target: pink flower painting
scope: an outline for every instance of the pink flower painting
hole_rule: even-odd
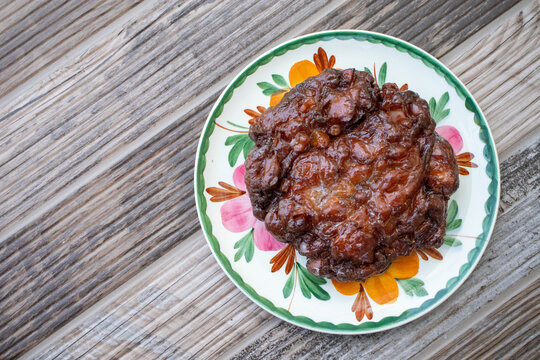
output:
[[[243,164],[235,169],[233,175],[233,182],[234,186],[223,182],[219,182],[221,188],[211,187],[206,189],[207,193],[211,195],[210,201],[216,202],[225,201],[220,210],[222,223],[226,230],[235,233],[240,233],[251,229],[253,233],[253,242],[258,249],[264,251],[275,251],[284,248],[285,244],[278,241],[267,231],[263,222],[255,218],[253,214],[251,205],[244,180],[245,168]]]

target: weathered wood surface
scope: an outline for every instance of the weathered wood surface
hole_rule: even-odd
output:
[[[498,318],[484,324],[476,321],[483,321],[486,316],[476,316],[495,299],[509,295],[509,300],[531,291],[540,274],[537,269],[539,245],[531,246],[538,236],[536,225],[540,219],[539,213],[530,211],[540,194],[539,164],[531,160],[540,153],[540,145],[534,145],[508,159],[502,166],[503,174],[509,175],[503,186],[503,201],[508,210],[500,216],[492,241],[476,270],[458,292],[427,316],[401,327],[378,334],[348,337],[320,334],[285,323],[259,308],[238,291],[226,277],[220,276],[222,271],[199,233],[189,238],[113,294],[111,298],[82,315],[80,319],[37,348],[31,353],[41,359],[53,359],[57,357],[72,357],[101,358],[123,354],[127,356],[212,358],[233,356],[257,359],[263,357],[280,359],[301,357],[322,358],[333,355],[337,358],[357,358],[361,356],[383,358],[390,358],[397,352],[406,357],[416,354],[432,341],[457,337],[461,331],[468,330],[467,340],[475,339],[491,328],[503,339],[509,335],[508,323],[518,324],[524,339],[534,340],[536,324],[530,321],[539,315],[529,308],[539,305],[528,296],[522,308],[501,313],[498,306],[487,313]],[[536,184],[530,196],[507,193],[524,178],[530,176]],[[478,342],[472,341],[466,351],[483,349]],[[450,353],[465,349],[450,341]],[[508,239],[520,240],[509,248]],[[516,351],[525,351],[514,343],[512,347]],[[501,346],[508,345],[509,341],[501,341]],[[537,350],[533,343],[530,354]]]
[[[487,353],[473,352],[484,339],[482,334],[497,333],[507,348],[511,338],[515,354],[526,356],[537,351],[538,308],[525,301],[539,292],[532,285],[537,278],[538,230],[538,118],[539,2],[480,1],[272,2],[135,1],[133,2],[94,1],[84,2],[8,2],[0,14],[0,277],[0,357],[14,358],[42,341],[27,357],[55,358],[154,357],[261,357],[317,356],[354,358],[362,354],[384,357],[397,351],[404,356],[436,354],[444,357]],[[493,131],[502,161],[503,191],[501,211],[494,237],[477,270],[459,291],[427,317],[386,333],[357,337],[319,335],[284,323],[258,308],[236,289],[212,258],[199,230],[192,195],[192,169],[197,138],[212,104],[228,81],[256,54],[302,33],[335,28],[358,28],[385,32],[413,42],[441,58],[467,85],[481,105]],[[524,314],[499,316],[510,309]],[[470,314],[487,311],[483,319]]]

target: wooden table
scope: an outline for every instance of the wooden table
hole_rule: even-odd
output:
[[[429,356],[454,359],[507,357],[530,359],[540,353],[539,259],[540,189],[540,51],[540,1],[325,1],[212,1],[189,0],[3,1],[0,14],[0,358],[58,359],[63,358],[276,358],[422,358]],[[227,83],[256,55],[290,38],[310,32],[338,28],[365,29],[391,34],[416,44],[441,59],[464,81],[480,104],[493,131],[501,163],[502,193],[498,220],[489,247],[469,279],[446,302],[422,318],[386,332],[360,336],[323,335],[285,323],[257,307],[231,283],[212,256],[199,227],[193,197],[193,164],[198,137],[210,109]]]

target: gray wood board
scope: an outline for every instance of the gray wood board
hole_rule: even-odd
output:
[[[388,33],[411,41],[438,56],[444,55],[510,8],[516,2],[502,1],[476,1],[456,3],[440,1],[364,2],[253,2],[145,1],[141,2],[86,2],[75,7],[74,2],[13,2],[7,5],[5,20],[0,22],[0,105],[0,309],[0,353],[11,358],[28,349],[99,300],[198,230],[192,195],[192,168],[197,138],[211,106],[225,85],[253,56],[289,38],[308,32],[334,28],[360,28]],[[520,67],[507,69],[520,79]]]
[[[465,358],[469,356],[486,354],[495,349],[510,348],[515,351],[527,346],[537,336],[539,307],[532,293],[538,293],[537,283],[540,273],[538,269],[540,248],[537,225],[540,221],[539,189],[540,177],[539,166],[540,142],[508,159],[501,167],[503,180],[502,198],[507,209],[499,215],[492,238],[476,269],[461,287],[441,305],[428,315],[400,327],[379,333],[348,337],[317,333],[283,322],[276,322],[273,327],[235,356],[236,359],[254,359],[263,358],[274,359],[308,357],[317,358],[332,356],[338,359],[371,358],[387,359],[398,353],[405,358],[419,353],[426,347],[441,337],[448,337],[451,341],[447,348],[437,354],[439,358]],[[516,299],[524,296],[525,300],[505,305],[509,307],[518,306],[516,310],[500,313],[492,313],[493,321],[484,321],[472,326],[467,322],[472,322],[476,313],[499,295],[516,287],[520,280],[528,276],[534,277],[534,283],[515,294]],[[518,198],[512,190],[526,177],[536,184]],[[468,328],[467,334],[454,339],[453,332],[458,332],[461,328]],[[497,334],[496,344],[492,344],[488,334]],[[537,344],[525,352],[534,354]],[[515,335],[515,323],[519,324],[519,334]],[[514,168],[515,163],[521,165],[518,169]],[[426,357],[434,354],[421,353]]]
[[[254,358],[268,357],[279,358],[325,357],[332,358],[387,358],[398,351],[405,359],[416,354],[420,359],[437,353],[443,358],[453,354],[461,356],[465,352],[479,352],[498,348],[493,345],[486,347],[486,334],[499,334],[499,343],[516,353],[531,353],[531,333],[538,324],[535,320],[535,302],[522,300],[514,304],[511,299],[529,299],[538,279],[538,246],[534,241],[537,236],[535,225],[538,221],[538,211],[531,211],[540,190],[536,186],[530,195],[524,194],[506,201],[507,209],[499,218],[493,238],[477,269],[459,290],[433,312],[402,327],[377,334],[357,336],[341,336],[320,334],[285,323],[259,308],[237,289],[226,277],[210,252],[200,232],[183,242],[94,307],[59,332],[58,336],[38,346],[27,358],[53,359],[59,357],[109,358],[114,357],[144,357],[227,358],[231,356]],[[538,154],[540,143],[526,148],[503,163],[502,172],[507,175],[517,163],[514,179],[503,184],[503,199],[507,197],[519,178],[534,174],[532,179],[538,182],[538,162],[530,162],[531,157]],[[518,306],[517,311],[505,312],[501,310]],[[465,336],[469,345],[462,348]],[[516,325],[521,330],[515,333]]]

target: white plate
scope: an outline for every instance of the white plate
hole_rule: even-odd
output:
[[[195,168],[195,194],[198,212],[203,231],[216,258],[231,279],[249,298],[274,315],[302,327],[329,333],[356,334],[385,330],[408,322],[428,312],[441,303],[462,284],[475,267],[486,247],[495,222],[499,196],[499,174],[497,154],[489,128],[481,111],[469,92],[456,76],[435,58],[409,43],[386,35],[364,31],[337,30],[312,34],[291,40],[260,56],[241,72],[223,92],[211,112],[200,139]],[[332,281],[314,277],[305,270],[305,259],[269,236],[262,224],[253,217],[243,181],[243,161],[252,143],[246,135],[249,120],[258,106],[268,107],[271,101],[278,101],[279,94],[307,76],[318,73],[313,54],[321,61],[324,56],[318,48],[325,50],[327,60],[334,55],[336,68],[369,69],[377,75],[379,82],[393,82],[400,86],[404,84],[430,102],[431,115],[437,122],[437,131],[451,142],[460,164],[460,186],[450,202],[446,243],[437,251],[415,252],[401,263],[397,262],[383,275],[369,279],[364,283],[351,283],[337,291]],[[273,273],[270,261],[280,253],[285,260],[291,258],[291,266],[277,262]]]

